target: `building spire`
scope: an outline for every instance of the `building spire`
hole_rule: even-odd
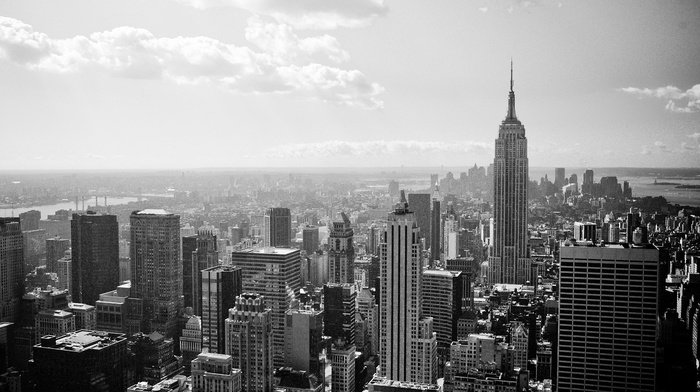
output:
[[[515,96],[513,88],[514,84],[513,75],[513,62],[511,58],[511,72],[510,87],[508,107],[508,112],[506,120],[517,120],[515,109]]]

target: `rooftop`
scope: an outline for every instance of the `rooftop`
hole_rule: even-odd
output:
[[[145,209],[140,211],[136,211],[132,214],[141,215],[174,215],[162,209]]]
[[[265,247],[261,247],[257,248],[251,248],[233,252],[234,254],[239,253],[262,254],[278,254],[285,255],[290,254],[294,252],[299,252],[299,249],[289,248]]]

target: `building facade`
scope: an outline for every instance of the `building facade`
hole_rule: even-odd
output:
[[[24,249],[22,233],[20,227],[20,218],[0,218],[0,283],[0,322],[19,322],[20,306],[21,299],[24,293]]]
[[[559,321],[558,326],[557,389],[561,391],[620,390],[654,391],[656,379],[656,349],[659,267],[659,250],[651,246],[630,246],[612,245],[604,247],[570,246],[561,248]]]
[[[201,353],[191,362],[192,384],[192,392],[241,392],[241,370],[232,367],[233,361],[231,355],[210,353]]]
[[[265,235],[264,244],[267,247],[276,247],[289,248],[291,245],[291,214],[288,208],[277,207],[273,208],[268,208],[264,217],[264,237]]]
[[[334,341],[340,339],[349,344],[355,344],[355,330],[356,300],[356,293],[355,286],[351,284],[328,284],[324,286],[324,312],[323,316],[324,320],[324,333]]]
[[[200,280],[201,284],[199,298],[201,313],[202,335],[203,339],[202,346],[212,353],[225,353],[225,321],[229,310],[235,306],[235,300],[242,292],[242,271],[240,267],[224,266],[216,266],[200,271]]]

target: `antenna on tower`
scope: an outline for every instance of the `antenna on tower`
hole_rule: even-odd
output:
[[[513,75],[513,61],[511,57],[511,72],[510,87],[510,91],[513,91],[514,84]]]

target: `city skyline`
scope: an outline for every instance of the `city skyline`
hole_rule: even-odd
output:
[[[513,1],[441,2],[364,0],[319,2],[164,0],[153,2],[102,2],[97,4],[7,1],[0,5],[0,83],[8,87],[0,93],[0,113],[6,121],[3,142],[12,147],[0,159],[3,170],[142,169],[170,169],[214,167],[300,167],[454,166],[489,165],[498,131],[495,122],[503,118],[509,62],[514,59],[518,105],[528,126],[529,156],[532,166],[591,167],[695,167],[700,153],[700,42],[700,4],[681,1],[638,4],[597,2],[583,4],[566,1]],[[197,154],[195,141],[207,142],[207,154]]]

